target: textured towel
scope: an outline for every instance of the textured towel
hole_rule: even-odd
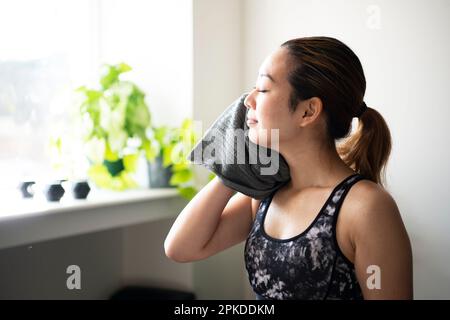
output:
[[[243,94],[226,109],[205,133],[202,138],[189,153],[188,160],[196,164],[202,165],[217,175],[225,185],[239,192],[256,199],[263,199],[290,180],[289,168],[285,160],[277,151],[257,145],[249,140],[248,133],[249,128],[246,122],[248,108],[243,104],[247,94]]]

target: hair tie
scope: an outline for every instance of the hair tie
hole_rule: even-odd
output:
[[[361,111],[360,109],[359,113],[356,114],[355,117],[360,118],[363,113],[367,110],[367,106],[365,102],[363,100],[363,102],[361,106]]]

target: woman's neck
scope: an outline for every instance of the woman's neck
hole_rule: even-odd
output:
[[[336,148],[318,148],[314,149],[310,148],[308,151],[292,150],[289,152],[281,152],[289,166],[291,179],[285,188],[295,191],[301,191],[307,188],[320,188],[333,187],[341,181],[356,172],[348,166],[344,162],[337,153]]]

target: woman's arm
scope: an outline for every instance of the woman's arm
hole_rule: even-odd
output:
[[[212,236],[218,225],[223,211],[235,191],[223,184],[217,176],[201,189],[182,211],[178,216],[165,239],[164,246],[166,255],[173,260],[180,262],[187,262],[192,260],[202,249]]]
[[[355,216],[352,234],[352,242],[355,248],[355,270],[365,299],[413,299],[413,281],[411,244],[396,203],[389,193],[383,189],[377,189],[365,199],[363,208]]]

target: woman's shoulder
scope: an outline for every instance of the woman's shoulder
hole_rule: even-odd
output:
[[[359,232],[363,234],[370,228],[381,228],[396,225],[400,227],[402,223],[400,212],[396,202],[391,193],[382,186],[370,180],[364,179],[354,184],[350,189],[344,202],[341,209],[345,219],[351,224],[354,232]]]
[[[396,203],[393,197],[388,190],[379,184],[367,179],[363,179],[356,182],[350,189],[348,193],[347,197],[351,199],[349,202],[351,202],[353,209],[361,210],[380,209],[396,206]]]

